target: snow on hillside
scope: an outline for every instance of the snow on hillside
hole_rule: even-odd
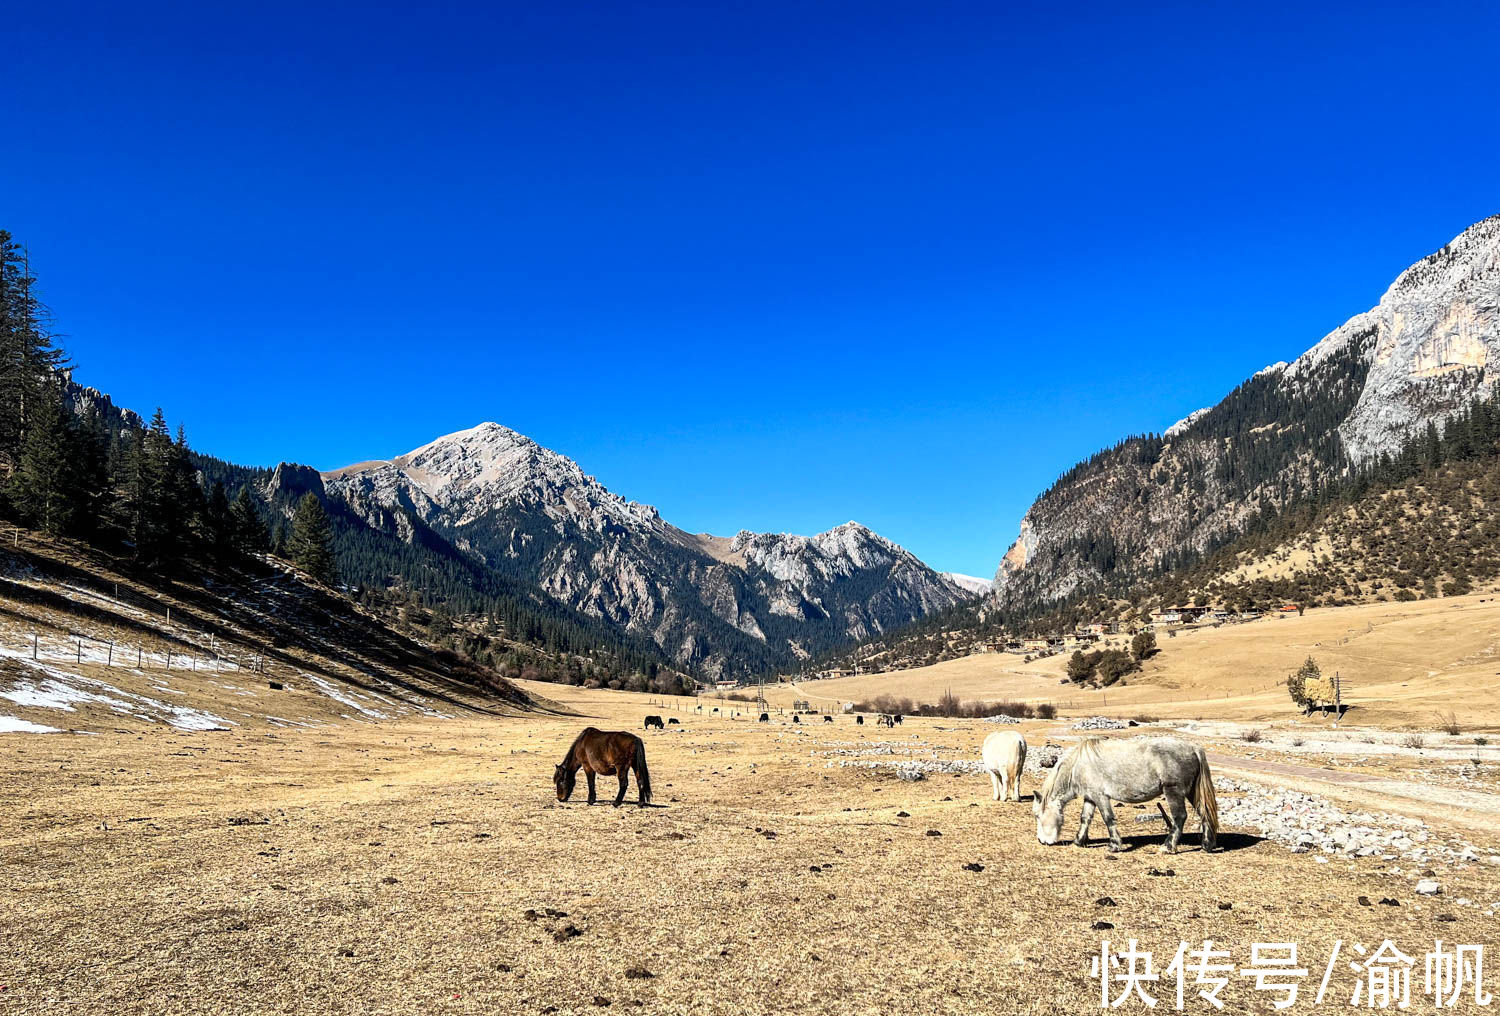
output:
[[[993,583],[991,579],[950,572],[943,572],[942,577],[964,590],[975,595],[981,596],[986,595],[991,591]]]

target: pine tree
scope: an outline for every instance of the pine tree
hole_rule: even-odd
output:
[[[315,579],[329,585],[337,582],[337,572],[332,551],[332,526],[320,499],[310,490],[298,503],[293,519],[289,550],[295,563]]]
[[[234,543],[237,554],[245,557],[268,550],[268,538],[265,524],[248,485],[241,487],[237,496],[231,507],[234,532]]]
[[[205,538],[209,555],[219,565],[231,564],[235,559],[237,547],[236,520],[222,482],[215,481],[211,489],[203,513]]]
[[[72,446],[70,421],[56,389],[49,387],[39,392],[33,401],[29,425],[21,447],[18,465],[10,486],[11,498],[22,519],[53,535],[61,535],[71,530],[78,505],[73,487],[75,478],[71,461]]]
[[[46,323],[45,311],[35,293],[35,278],[31,275],[25,251],[6,231],[0,229],[0,454],[14,459],[36,413],[44,412],[45,392],[63,361],[62,351],[54,347]]]

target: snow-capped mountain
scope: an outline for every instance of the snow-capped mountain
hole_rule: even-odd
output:
[[[992,591],[993,583],[991,579],[973,576],[952,572],[943,572],[941,576],[975,596],[983,596]]]
[[[655,508],[617,496],[567,458],[504,426],[488,423],[443,437],[397,458],[361,463],[321,475],[323,490],[384,531],[405,516],[506,577],[533,583],[569,606],[651,640],[679,663],[710,675],[737,674],[785,663],[904,624],[970,597],[965,588],[931,570],[905,550],[853,521],[813,537],[742,532],[731,538],[688,533],[665,522]]]
[[[1263,509],[1277,507],[1399,448],[1431,424],[1440,425],[1500,379],[1500,311],[1500,215],[1476,223],[1445,246],[1402,272],[1374,308],[1351,318],[1290,364],[1278,363],[1260,370],[1215,406],[1193,412],[1159,436],[1131,439],[1072,468],[1031,506],[997,572],[995,586],[1004,601],[1020,606],[1047,603],[1104,576],[1137,574],[1185,560],[1236,534]]]

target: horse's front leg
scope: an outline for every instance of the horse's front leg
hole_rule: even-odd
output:
[[[1075,846],[1083,847],[1086,843],[1088,831],[1095,811],[1095,806],[1093,802],[1085,798],[1082,803],[1081,807],[1080,824],[1078,832],[1073,842]]]
[[[1109,838],[1109,851],[1114,852],[1125,850],[1119,831],[1112,804],[1108,798],[1103,798],[1098,804],[1098,809],[1105,822]]]
[[[585,771],[588,789],[588,794],[587,803],[592,806],[596,801],[596,775],[592,770],[586,769]]]
[[[1162,853],[1175,854],[1186,822],[1187,808],[1183,796],[1169,789],[1165,794],[1169,819],[1169,827],[1166,841],[1160,849]]]
[[[618,773],[619,787],[617,796],[613,803],[613,807],[620,807],[626,794],[628,782],[629,769],[622,765]]]

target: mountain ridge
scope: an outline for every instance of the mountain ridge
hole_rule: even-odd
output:
[[[1498,375],[1493,365],[1500,362],[1500,214],[1480,220],[1397,275],[1374,307],[1352,316],[1292,361],[1262,368],[1213,406],[1192,412],[1163,433],[1128,438],[1069,469],[1030,506],[996,572],[993,586],[1001,608],[1030,611],[1099,583],[1126,581],[1188,562],[1227,542],[1265,513],[1274,513],[1394,454],[1429,424],[1439,425],[1463,409]]]
[[[908,551],[853,520],[812,536],[739,530],[733,537],[690,533],[668,523],[656,508],[613,493],[571,459],[501,424],[486,422],[435,439],[405,454],[362,462],[318,474],[324,492],[372,521],[380,511],[405,510],[466,553],[510,578],[532,582],[561,602],[656,644],[675,662],[717,676],[740,676],[803,659],[843,642],[852,642],[963,601],[972,594],[927,566]]]

